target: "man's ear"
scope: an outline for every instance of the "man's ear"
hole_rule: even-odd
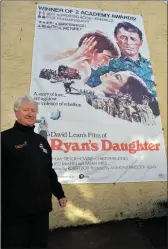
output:
[[[143,44],[143,40],[141,40],[140,45],[141,47]]]
[[[18,111],[14,110],[14,113],[17,118],[17,112]]]

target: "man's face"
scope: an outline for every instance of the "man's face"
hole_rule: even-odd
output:
[[[112,54],[111,51],[107,50],[103,50],[103,52],[96,52],[96,50],[93,54],[93,57],[91,61],[91,67],[96,70],[97,69],[100,67],[105,66],[107,66],[108,65],[111,58],[112,58]]]
[[[36,108],[35,104],[31,103],[27,101],[23,101],[17,112],[16,110],[15,113],[17,119],[20,124],[27,126],[33,126],[35,124],[36,120]]]
[[[141,41],[139,36],[138,33],[136,33],[131,31],[127,31],[123,28],[120,28],[116,36],[116,40],[121,51],[127,55],[129,56],[133,56],[139,54],[139,50],[142,45],[142,41]]]

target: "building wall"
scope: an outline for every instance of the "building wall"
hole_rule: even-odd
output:
[[[69,201],[68,207],[63,210],[59,207],[56,199],[53,199],[53,211],[50,216],[50,228],[65,226],[74,226],[83,224],[96,223],[103,221],[116,220],[135,217],[145,218],[163,215],[164,210],[158,208],[157,202],[167,200],[167,186],[165,182],[146,182],[142,183],[97,184],[63,185]],[[2,130],[6,129],[12,126],[15,118],[13,111],[13,103],[16,98],[29,92],[31,72],[31,70],[35,21],[36,3],[41,1],[4,1],[0,4],[2,13],[1,22],[2,27],[1,32],[2,37],[1,42],[2,65],[1,70],[1,79],[2,89],[1,93],[2,105]],[[133,2],[122,1],[113,2],[107,1],[103,2],[89,1],[46,2],[42,1],[40,2],[54,5],[97,9],[134,14],[141,14],[143,18],[154,72],[160,106],[162,123],[164,128],[164,136],[167,149],[167,120],[166,103],[167,93],[166,89],[167,83],[167,5],[162,1],[145,1]]]

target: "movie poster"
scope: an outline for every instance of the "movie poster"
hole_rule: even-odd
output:
[[[53,166],[59,177],[60,182],[68,184],[77,183],[108,183],[154,181],[166,181],[167,177],[165,149],[158,101],[155,82],[152,69],[143,22],[142,15],[134,15],[97,10],[73,8],[38,4],[36,14],[35,32],[30,95],[39,103],[39,109],[35,131],[47,139],[52,149]]]

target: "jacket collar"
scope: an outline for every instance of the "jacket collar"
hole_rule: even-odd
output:
[[[121,60],[125,61],[124,60],[135,62],[135,63],[140,61],[143,60],[143,56],[142,58],[141,54],[139,54],[139,59],[135,61],[130,58],[129,56],[122,52],[121,53]]]

